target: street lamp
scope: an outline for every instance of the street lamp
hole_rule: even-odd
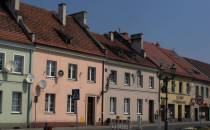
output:
[[[158,76],[159,80],[163,80],[163,85],[161,89],[162,92],[166,94],[165,97],[165,130],[168,130],[168,116],[167,118],[168,110],[168,81],[173,80],[175,76],[176,69],[175,64],[172,64],[171,68],[170,66],[170,71],[164,71],[164,68],[163,70],[162,65],[160,65],[159,70]]]

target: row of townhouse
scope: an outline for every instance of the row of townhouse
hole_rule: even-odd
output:
[[[174,80],[169,82],[168,91],[169,91],[168,104],[169,109],[168,114],[170,121],[176,121],[191,120],[196,121],[200,119],[200,112],[208,121],[210,116],[209,110],[210,104],[209,92],[210,76],[205,72],[206,70],[201,69],[187,59],[177,55],[174,51],[162,48],[157,44],[146,42],[143,38],[143,34],[134,34],[130,36],[126,33],[112,32],[102,35],[90,31],[87,22],[87,12],[83,11],[69,15],[67,15],[67,5],[62,3],[58,5],[58,11],[54,12],[22,3],[18,0],[2,0],[0,3],[0,101],[0,127],[24,127],[29,126],[34,127],[43,126],[46,122],[53,126],[70,126],[75,124],[77,111],[78,120],[81,125],[95,125],[104,124],[117,117],[121,119],[126,119],[130,118],[132,122],[136,122],[139,115],[144,122],[154,122],[159,119],[165,120],[165,102],[164,98],[165,94],[161,92],[162,80],[159,80],[158,73],[160,66],[164,68],[166,74],[172,65],[176,66],[176,75]],[[72,89],[79,89],[80,93],[80,99],[76,104],[72,97]],[[204,96],[204,103],[198,107],[195,102],[195,97],[199,95]],[[35,77],[32,83],[26,80],[30,73]]]

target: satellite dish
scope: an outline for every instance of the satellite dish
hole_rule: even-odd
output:
[[[41,89],[45,89],[47,84],[48,83],[44,80],[40,80],[38,84],[38,85]]]
[[[26,81],[29,83],[33,83],[35,79],[35,76],[31,74],[28,74],[26,78]]]
[[[14,61],[9,61],[6,65],[6,69],[5,67],[6,71],[6,72],[10,72],[14,71],[14,70],[16,67],[16,65]]]

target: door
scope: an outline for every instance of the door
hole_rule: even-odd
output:
[[[95,123],[95,98],[93,97],[88,97],[88,101],[87,105],[88,103],[87,110],[87,124],[90,125],[94,125]]]
[[[161,105],[161,120],[164,121],[165,121],[165,105]]]
[[[182,121],[182,105],[178,105],[178,121]]]
[[[195,121],[198,121],[198,108],[196,108],[195,107],[194,112]]]
[[[152,122],[150,123],[154,122],[154,101],[153,100],[149,100],[149,122]]]

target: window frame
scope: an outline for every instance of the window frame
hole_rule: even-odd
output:
[[[0,53],[4,54],[4,57],[2,66],[2,70],[0,70],[0,72],[3,72],[6,65],[6,52],[0,51]]]
[[[75,102],[76,101],[72,100],[72,95],[67,95],[67,113],[70,114],[75,114],[76,113],[76,109]],[[73,103],[74,110],[72,110],[72,105]],[[69,98],[70,98],[70,99],[69,100]]]
[[[131,73],[127,72],[125,72],[124,75],[124,86],[130,86],[131,84]],[[127,76],[128,76],[128,77],[127,78]],[[127,81],[129,82],[126,82]]]
[[[189,95],[190,95],[191,91],[191,88],[190,83],[187,83],[186,86],[186,94]]]
[[[109,112],[110,112],[110,114],[112,114],[112,115],[116,115],[116,111],[117,111],[117,98],[116,97],[110,97],[110,111]],[[112,100],[113,99],[113,100]],[[113,102],[112,102],[113,101]],[[112,104],[113,103],[113,104]]]
[[[179,81],[179,94],[183,94],[183,82]],[[181,86],[181,90],[180,88]]]
[[[174,93],[176,92],[176,82],[177,81],[173,80],[171,82],[171,92]]]
[[[2,108],[3,110],[2,106],[3,100],[3,92],[4,91],[0,90],[0,113],[2,113]]]
[[[154,79],[155,81],[154,76],[149,76],[149,87],[150,89],[154,89],[154,83],[155,85],[154,81],[155,83]]]
[[[13,60],[15,63],[15,56],[19,56],[23,57],[23,61],[22,72],[17,72],[15,71],[16,67],[13,71],[12,69],[12,73],[19,74],[24,74],[25,72],[25,55],[19,54],[13,54]]]
[[[137,78],[137,86],[143,88],[144,84],[144,77],[141,73],[141,75],[138,75]]]
[[[46,93],[45,96],[45,113],[49,113],[54,114],[56,110],[56,95],[53,93]],[[52,102],[53,104],[53,111],[50,110],[51,108],[50,104],[51,105]],[[53,96],[53,100],[52,98]],[[52,100],[54,101],[51,101]]]
[[[70,63],[68,64],[68,78],[69,80],[74,80],[75,81],[77,80],[78,66],[77,64],[72,64],[72,63]],[[73,68],[75,69],[75,77],[73,77],[73,72],[74,72]],[[71,73],[70,73],[71,70]],[[74,67],[73,67],[74,66]],[[75,68],[74,67],[75,67]]]
[[[130,98],[124,98],[124,115],[130,115]],[[129,102],[126,102],[127,101]],[[127,110],[127,111],[126,112],[126,110]]]
[[[137,99],[137,115],[143,115],[143,99]],[[140,111],[141,109],[141,113]],[[140,104],[140,102],[141,102],[141,103]],[[141,107],[140,108],[140,106],[141,106]]]
[[[117,71],[115,70],[111,70],[110,72],[110,76],[109,83],[113,84],[117,84]],[[112,73],[113,72],[115,73]],[[113,74],[115,75],[112,75]]]
[[[46,67],[46,77],[49,78],[55,78],[57,75],[57,61],[53,60],[47,60]],[[52,65],[49,67],[48,66],[48,62],[55,62],[55,75],[51,75],[52,73]],[[47,69],[49,68],[49,70]]]
[[[209,96],[209,89],[210,88],[206,87],[206,91],[205,96],[207,99]]]
[[[89,66],[88,68],[88,72],[87,81],[90,83],[96,83],[96,67]],[[93,80],[92,77],[92,72],[94,75]],[[94,70],[94,71],[93,72],[93,70]]]
[[[12,107],[11,105],[12,109],[11,113],[14,114],[21,114],[22,110],[22,92],[14,91],[12,93]],[[17,99],[14,101],[14,94],[18,94],[18,99]],[[13,110],[15,109],[20,109],[18,110]],[[16,103],[13,102],[17,101]],[[17,107],[19,108],[14,108]],[[15,105],[17,106],[14,106]]]

